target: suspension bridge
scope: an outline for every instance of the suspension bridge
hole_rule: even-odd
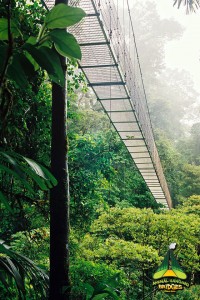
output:
[[[116,6],[113,0],[70,0],[69,5],[82,7],[87,15],[84,20],[69,29],[75,36],[81,46],[82,54],[82,59],[79,63],[81,68],[87,79],[89,85],[92,89],[97,99],[101,104],[104,110],[127,149],[133,159],[134,163],[144,179],[149,189],[157,202],[162,204],[167,208],[172,208],[172,203],[167,183],[164,175],[159,156],[155,143],[149,113],[139,57],[135,38],[128,0],[124,2],[124,8],[129,16],[129,31],[127,35],[125,26],[121,27],[120,23],[118,1]],[[54,0],[45,0],[46,8],[51,8],[54,4]]]

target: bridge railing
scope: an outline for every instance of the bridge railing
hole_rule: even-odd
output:
[[[94,0],[95,4],[98,9],[110,41],[113,51],[116,55],[117,61],[122,71],[123,76],[125,81],[128,88],[129,94],[134,107],[137,118],[146,142],[146,144],[152,158],[154,166],[163,190],[167,198],[171,200],[170,194],[169,192],[167,183],[164,175],[157,148],[155,144],[153,133],[145,92],[143,88],[141,75],[136,50],[134,46],[134,38],[131,32],[127,38],[129,39],[128,44],[132,46],[128,49],[127,40],[124,34],[127,29],[122,29],[119,18],[119,12],[114,4],[112,0],[108,0],[102,1]],[[130,51],[132,52],[130,55]]]
[[[171,199],[154,139],[153,133],[141,71],[135,44],[134,36],[130,31],[127,37],[125,25],[122,29],[120,24],[119,11],[114,4],[113,0],[70,0],[69,4],[73,6],[80,6],[86,11],[87,17],[81,22],[72,27],[71,29],[81,46],[83,56],[80,65],[94,92],[125,144],[139,170],[156,200],[171,208]],[[55,1],[49,0],[44,1],[48,7],[52,7]]]

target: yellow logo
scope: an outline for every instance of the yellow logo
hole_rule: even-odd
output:
[[[185,287],[189,287],[189,284],[183,280],[186,280],[187,276],[183,271],[177,261],[174,255],[173,250],[175,249],[176,245],[177,244],[173,243],[169,246],[169,249],[163,261],[153,276],[154,281],[153,284],[158,286],[158,289],[163,290],[166,292],[176,292],[177,290],[181,290]]]

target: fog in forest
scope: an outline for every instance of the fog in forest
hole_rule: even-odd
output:
[[[159,129],[164,131],[165,135],[177,144],[181,140],[189,137],[195,132],[199,138],[200,112],[200,88],[198,85],[198,80],[200,76],[200,45],[199,41],[200,31],[198,24],[200,12],[187,14],[184,7],[177,9],[177,7],[173,7],[173,1],[147,1],[129,1],[134,30],[144,81],[153,126],[156,131]],[[115,0],[115,4],[120,14],[122,28],[126,33],[126,42],[129,43],[130,32],[130,28],[127,5],[127,1],[119,1]],[[133,51],[134,45],[129,45],[130,52]]]

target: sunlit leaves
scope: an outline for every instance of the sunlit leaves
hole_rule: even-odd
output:
[[[45,23],[48,29],[63,28],[73,25],[79,22],[82,18],[86,16],[85,12],[80,8],[75,7],[71,7],[64,4],[58,4],[60,5],[56,5],[48,14],[45,20]]]
[[[0,67],[0,72],[4,71],[3,76],[12,81],[15,82],[15,86],[19,88],[23,88],[27,86],[29,77],[34,74],[34,70],[38,70],[40,68],[46,71],[50,79],[63,87],[65,81],[63,69],[60,62],[59,54],[63,56],[77,59],[81,59],[81,50],[75,38],[72,34],[66,32],[66,28],[80,21],[86,14],[81,8],[71,7],[64,4],[58,4],[47,14],[45,21],[40,31],[38,38],[34,37],[28,37],[27,41],[18,49],[13,49],[13,51],[7,52],[7,46],[13,47],[13,40],[20,35],[22,35],[18,27],[13,20],[10,20],[10,26],[11,36],[8,35],[8,19],[4,18],[0,18],[0,40],[8,41],[8,45],[0,46],[0,52],[2,59]]]
[[[178,258],[186,272],[197,272],[200,268],[199,259],[197,251],[199,243],[199,219],[198,214],[192,215],[192,211],[188,216],[185,209],[174,210],[157,214],[149,209],[125,208],[127,209],[112,208],[109,212],[103,213],[93,224],[91,228],[91,234],[86,235],[82,245],[83,254],[86,259],[98,261],[105,260],[109,263],[114,263],[118,266],[129,266],[134,264],[138,269],[145,268],[149,269],[149,267],[158,264],[159,259],[167,252],[170,243],[175,242],[178,244]]]
[[[55,47],[59,54],[63,55],[61,56],[65,56],[72,57],[77,59],[81,59],[81,52],[80,47],[75,38],[72,34],[68,33],[64,30],[58,30],[60,29],[51,31],[49,35],[50,35],[55,45]]]

